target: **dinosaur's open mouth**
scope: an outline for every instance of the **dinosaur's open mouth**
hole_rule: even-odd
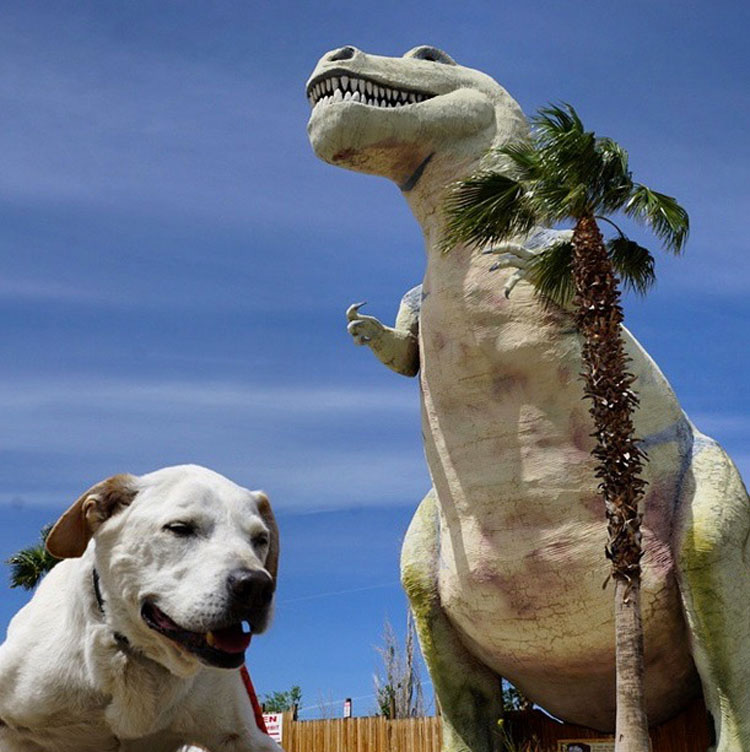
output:
[[[200,658],[204,663],[221,668],[238,668],[244,661],[244,652],[251,641],[251,633],[243,631],[243,624],[239,623],[202,633],[190,631],[181,627],[155,605],[146,601],[141,608],[141,615],[145,623],[151,628]]]
[[[312,107],[321,104],[351,101],[375,107],[395,108],[419,103],[436,96],[427,92],[400,88],[379,82],[369,78],[355,75],[348,71],[329,71],[314,79],[307,88],[307,95]]]

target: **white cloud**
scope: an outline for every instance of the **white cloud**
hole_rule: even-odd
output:
[[[418,399],[413,389],[359,388],[353,387],[257,386],[228,383],[147,381],[137,382],[98,381],[18,384],[0,381],[0,408],[5,416],[0,434],[0,452],[6,457],[0,475],[0,501],[61,506],[91,483],[119,471],[144,472],[165,465],[194,462],[212,467],[245,485],[266,488],[279,508],[316,509],[418,503],[429,486],[419,435]]]
[[[415,411],[415,397],[413,391],[400,388],[382,388],[346,386],[291,386],[253,385],[214,381],[209,382],[157,380],[149,381],[121,381],[100,379],[45,382],[0,382],[0,409],[13,411],[53,406],[57,409],[86,409],[105,408],[110,410],[149,409],[167,411],[177,408],[228,408],[245,411],[249,410],[291,415],[326,413],[334,414],[355,411]]]

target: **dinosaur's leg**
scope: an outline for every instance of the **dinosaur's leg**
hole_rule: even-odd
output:
[[[467,651],[441,608],[436,579],[439,534],[435,492],[433,488],[421,503],[411,523],[404,542],[401,559],[401,579],[410,601],[422,650],[442,712],[443,738],[442,752],[495,752],[501,748],[498,723],[502,715],[501,679]]]
[[[714,721],[718,752],[750,752],[750,572],[748,542],[750,534],[750,503],[747,492],[733,463],[717,443],[697,434],[692,460],[684,481],[676,543],[679,582],[691,638],[693,656],[701,678],[706,703]]]

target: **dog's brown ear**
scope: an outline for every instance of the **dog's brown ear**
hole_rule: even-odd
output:
[[[273,578],[275,585],[277,577],[279,554],[279,533],[278,528],[270,503],[268,496],[262,491],[255,491],[254,494],[256,498],[259,512],[269,530],[270,537],[268,554],[265,563],[265,568]]]
[[[53,556],[61,559],[81,556],[94,532],[104,521],[131,503],[137,492],[134,485],[135,477],[127,474],[120,474],[109,478],[97,484],[84,493],[55,523],[46,540],[47,551]]]

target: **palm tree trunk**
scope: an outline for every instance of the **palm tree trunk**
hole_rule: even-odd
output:
[[[645,707],[644,684],[643,631],[642,629],[640,601],[640,575],[629,582],[623,578],[615,578],[615,605],[617,700],[616,731],[615,748],[617,752],[647,752],[650,747],[648,724]]]
[[[640,477],[645,456],[638,446],[631,417],[639,402],[631,387],[635,377],[627,371],[628,361],[620,331],[623,318],[617,279],[606,251],[601,233],[593,216],[584,216],[578,220],[573,233],[573,269],[576,291],[574,302],[577,326],[583,338],[582,355],[584,363],[585,397],[591,401],[590,413],[594,419],[596,444],[593,454],[597,460],[596,475],[600,480],[599,489],[605,503],[609,538],[605,552],[612,563],[612,575],[615,581],[615,611],[617,686],[616,752],[649,752],[649,740],[644,695],[643,634],[640,613],[640,574],[641,542],[639,502],[644,493],[645,481]]]

